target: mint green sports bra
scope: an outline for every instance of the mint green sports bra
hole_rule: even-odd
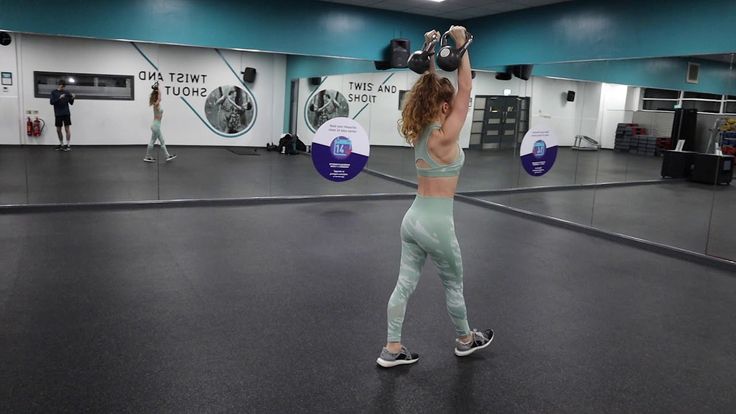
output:
[[[458,142],[458,155],[455,161],[449,164],[440,164],[433,160],[428,151],[428,140],[433,130],[441,128],[441,125],[435,124],[431,124],[425,128],[415,147],[415,161],[417,175],[429,177],[450,177],[459,176],[461,170],[464,164],[465,159],[465,155]],[[416,165],[419,160],[425,161],[430,167],[423,168]]]

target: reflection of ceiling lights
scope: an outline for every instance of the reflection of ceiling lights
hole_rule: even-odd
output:
[[[437,2],[437,3],[445,1],[446,0],[428,0],[432,2]]]
[[[74,78],[70,77],[68,79],[69,84],[70,83],[74,83],[76,82]]]

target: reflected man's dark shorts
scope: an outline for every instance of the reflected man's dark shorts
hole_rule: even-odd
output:
[[[70,115],[67,115],[63,116],[56,116],[55,119],[55,126],[58,127],[62,127],[62,125],[66,126],[70,126],[72,125],[70,117]]]

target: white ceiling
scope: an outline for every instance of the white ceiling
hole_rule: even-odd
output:
[[[556,3],[561,3],[571,0],[447,0],[438,3],[427,0],[323,0],[332,3],[339,3],[365,7],[382,9],[443,18],[461,20],[541,6]]]

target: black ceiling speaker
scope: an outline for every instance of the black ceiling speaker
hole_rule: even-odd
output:
[[[309,80],[309,84],[315,86],[319,86],[322,82],[322,78],[320,77],[310,77]]]
[[[246,67],[243,72],[241,72],[243,75],[243,81],[249,83],[251,83],[255,81],[256,73],[256,69],[251,67]]]
[[[573,102],[575,99],[575,91],[567,91],[567,93],[566,100],[569,102]]]
[[[12,39],[9,33],[2,31],[4,32],[0,32],[0,45],[5,46],[11,45]]]

